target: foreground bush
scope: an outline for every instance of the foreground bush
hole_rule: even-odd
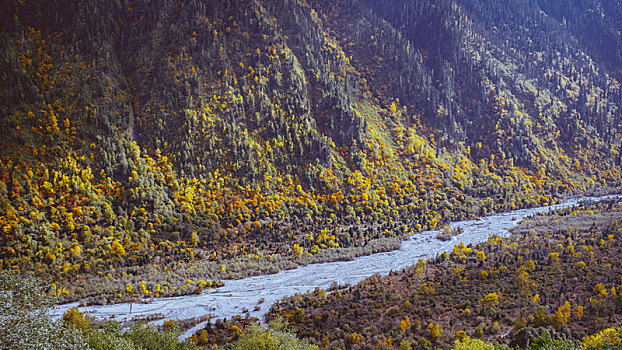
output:
[[[568,339],[556,337],[551,336],[550,333],[544,333],[544,334],[532,340],[532,342],[528,349],[531,350],[578,350],[579,348],[574,342]]]
[[[61,323],[52,321],[48,314],[55,301],[41,294],[37,281],[29,277],[25,278],[13,272],[0,271],[0,348],[5,350],[20,349],[89,349],[79,330],[65,328]]]
[[[452,350],[507,350],[508,348],[504,346],[497,344],[486,342],[479,339],[475,339],[466,337],[468,338],[461,341],[457,341],[455,346]]]
[[[588,337],[583,338],[583,343],[582,350],[603,350],[608,349],[615,350],[622,349],[622,328],[607,328],[607,329]]]
[[[118,322],[111,321],[99,322],[93,323],[80,312],[75,307],[66,312],[63,318],[64,323],[67,328],[79,331],[93,350],[104,350],[108,349],[123,350],[192,350],[197,349],[196,345],[189,339],[183,342],[179,342],[178,335],[175,331],[164,331],[158,330],[154,325],[136,324],[123,329]]]
[[[307,340],[301,340],[297,338],[295,334],[287,330],[285,324],[277,320],[270,323],[270,328],[263,328],[257,322],[249,326],[246,333],[242,334],[236,342],[232,345],[232,350],[279,350],[283,349],[292,350],[318,350],[318,347],[310,344]]]

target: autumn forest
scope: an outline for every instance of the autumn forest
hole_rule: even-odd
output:
[[[452,222],[516,209],[556,204],[566,197],[619,192],[622,187],[622,5],[613,0],[436,0],[230,0],[214,1],[192,0],[5,0],[0,5],[0,269],[4,275],[0,290],[12,279],[37,277],[21,291],[37,300],[106,304],[199,293],[222,285],[224,281],[397,249],[402,241],[425,230],[440,229]],[[621,337],[622,312],[620,256],[622,210],[616,202],[587,205],[529,219],[508,238],[493,237],[479,246],[456,245],[453,252],[385,276],[375,276],[361,284],[292,297],[274,306],[266,317],[276,324],[271,334],[248,319],[221,320],[182,343],[176,340],[174,321],[158,329],[137,327],[123,333],[117,325],[102,325],[75,310],[65,315],[60,337],[74,334],[73,340],[49,348],[104,348],[151,349],[137,339],[153,338],[157,349],[215,348],[250,349],[258,338],[275,337],[294,348],[349,349],[488,349],[535,344],[560,344],[559,349],[599,349],[596,337]],[[594,347],[572,343],[592,334]]]

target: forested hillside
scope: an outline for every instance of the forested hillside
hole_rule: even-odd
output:
[[[378,238],[402,237],[446,222],[496,211],[556,202],[561,195],[620,186],[622,131],[620,77],[622,8],[614,1],[525,1],[460,0],[420,1],[322,0],[130,1],[7,0],[2,2],[0,89],[0,256],[3,268],[38,273],[53,284],[50,293],[62,295],[66,300],[97,296],[99,302],[196,292],[213,284],[212,280],[263,271],[248,267],[287,260],[289,266],[348,248],[370,246]]]

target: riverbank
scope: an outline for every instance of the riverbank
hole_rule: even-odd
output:
[[[408,235],[401,237],[383,237],[369,241],[365,246],[319,250],[316,254],[304,254],[300,256],[276,254],[265,255],[261,254],[254,254],[218,261],[200,261],[192,263],[180,263],[174,271],[163,266],[152,264],[142,268],[133,267],[116,269],[114,278],[107,275],[83,276],[77,278],[73,286],[77,293],[67,294],[58,294],[62,303],[78,303],[82,306],[135,302],[148,302],[154,298],[175,297],[186,295],[199,294],[209,289],[224,286],[223,280],[237,280],[250,277],[267,275],[312,264],[340,261],[348,261],[362,256],[399,249],[403,240],[408,238]],[[80,297],[81,291],[94,290],[90,295]],[[127,290],[136,290],[138,294],[133,297]]]
[[[261,318],[268,306],[284,297],[298,293],[305,293],[316,288],[328,289],[333,284],[343,285],[348,284],[353,285],[375,274],[383,275],[416,264],[420,259],[431,258],[445,251],[451,251],[457,242],[474,243],[485,241],[492,232],[501,235],[509,234],[508,229],[515,225],[521,218],[541,212],[545,212],[558,208],[575,205],[579,200],[575,199],[554,206],[525,209],[493,215],[479,219],[453,223],[452,227],[461,227],[463,232],[447,243],[436,239],[437,231],[424,231],[401,243],[400,249],[363,256],[347,261],[313,264],[272,274],[236,280],[228,280],[223,287],[209,290],[197,295],[189,295],[171,298],[157,298],[145,303],[123,303],[112,305],[81,307],[81,311],[98,318],[114,318],[121,321],[127,321],[137,318],[182,319],[199,318],[210,315],[214,318],[230,318],[236,315],[245,315]],[[56,316],[60,314],[79,303],[60,305],[55,311]],[[191,336],[202,325],[197,325],[188,331],[184,336]]]
[[[237,254],[230,258],[216,259],[189,248],[181,248],[181,259],[174,265],[159,263],[150,263],[146,265],[113,268],[106,273],[94,273],[78,275],[70,281],[56,281],[48,292],[57,295],[61,303],[69,303],[78,302],[82,305],[102,305],[126,302],[140,302],[157,298],[199,294],[209,289],[222,286],[225,280],[234,280],[256,276],[271,274],[311,264],[351,260],[361,256],[398,249],[402,241],[408,240],[412,235],[416,236],[423,232],[401,224],[394,223],[386,228],[376,227],[358,228],[358,230],[373,230],[378,238],[366,240],[356,245],[345,247],[319,247],[311,252],[309,247],[286,246],[279,252],[250,251]],[[607,188],[592,191],[586,195],[600,195],[620,190]],[[341,234],[347,234],[348,227],[338,229]],[[574,197],[565,196],[563,200],[569,200]],[[439,227],[450,223],[439,222]]]

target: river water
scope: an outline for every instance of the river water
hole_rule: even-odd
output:
[[[574,198],[552,206],[524,209],[488,216],[480,219],[456,222],[450,225],[451,229],[462,228],[462,234],[453,237],[450,241],[441,241],[436,238],[438,230],[421,232],[402,242],[400,249],[394,251],[362,256],[350,261],[340,261],[308,265],[270,275],[256,276],[238,280],[225,280],[225,286],[208,290],[199,295],[193,295],[156,299],[143,303],[123,303],[111,305],[79,307],[80,311],[97,318],[113,318],[119,321],[158,315],[165,317],[156,322],[162,323],[164,319],[187,319],[211,315],[215,318],[230,318],[235,315],[241,315],[248,310],[250,315],[261,319],[270,306],[280,299],[299,293],[305,293],[318,288],[328,289],[332,284],[355,284],[375,274],[386,274],[393,270],[399,270],[414,264],[421,258],[429,258],[446,251],[451,251],[454,245],[462,241],[466,244],[484,242],[492,233],[503,237],[509,234],[508,230],[523,218],[538,213],[575,205],[581,201],[614,198],[622,199],[622,194],[611,196]],[[71,307],[79,306],[77,302],[58,306],[50,313],[57,318]],[[180,338],[187,338],[205,324],[201,323],[184,333]],[[256,305],[261,308],[255,311]]]

